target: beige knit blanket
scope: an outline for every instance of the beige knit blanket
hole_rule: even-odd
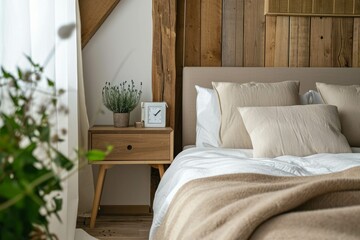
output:
[[[168,211],[162,224],[156,234],[155,239],[169,240],[174,239],[214,239],[218,240],[237,239],[243,240],[248,239],[290,240],[295,239],[342,239],[347,240],[360,239],[360,166],[345,171],[331,174],[307,177],[280,177],[257,174],[231,174],[194,180],[184,185],[177,193],[169,207]]]

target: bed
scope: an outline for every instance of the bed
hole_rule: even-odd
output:
[[[302,111],[292,109],[293,106],[284,106],[275,109],[276,115],[271,115],[273,108],[238,108],[246,126],[253,124],[250,136],[253,143],[252,148],[227,147],[199,144],[196,138],[200,138],[196,129],[199,116],[196,110],[197,96],[195,85],[211,89],[213,82],[242,83],[255,82],[268,83],[295,80],[300,82],[300,94],[304,96],[317,90],[316,83],[349,85],[360,84],[360,69],[318,68],[249,68],[215,67],[186,67],[183,73],[183,143],[184,149],[175,159],[163,177],[156,193],[153,206],[154,216],[149,239],[325,239],[360,239],[360,152],[357,146],[346,150],[338,149],[331,153],[320,153],[303,156],[287,154],[270,157],[263,157],[264,151],[258,151],[260,145],[256,143],[256,126],[272,121],[272,116],[278,117],[280,110],[293,111],[295,115]],[[329,106],[314,104],[314,106],[304,106],[307,117],[309,108],[317,114],[325,108],[325,112],[332,112]],[[270,109],[265,121],[256,122],[263,113]],[[351,137],[358,138],[354,128],[349,130]],[[268,130],[272,125],[264,125],[260,132]],[[354,92],[356,98],[360,96],[360,87]],[[219,105],[220,110],[223,115],[226,107]],[[222,93],[214,86],[220,100]],[[257,117],[249,120],[247,114]],[[318,131],[320,125],[311,131]],[[271,138],[266,145],[272,145]],[[343,143],[335,143],[335,148]],[[271,146],[270,151],[278,146]],[[314,115],[309,121],[314,121]],[[325,91],[321,96],[325,98]]]

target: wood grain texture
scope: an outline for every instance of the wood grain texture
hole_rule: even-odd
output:
[[[358,14],[358,0],[300,0],[266,0],[265,3],[266,3],[265,12],[268,15],[276,15],[299,16],[328,16],[332,17],[351,16]]]
[[[90,140],[89,149],[98,149],[105,150],[107,146],[111,145],[113,148],[112,152],[108,155],[104,161],[100,161],[99,163],[103,163],[106,161],[146,161],[150,164],[155,163],[154,161],[164,160],[168,162],[171,162],[173,158],[173,131],[169,128],[157,128],[153,130],[150,128],[137,129],[139,128],[124,128],[120,130],[114,130],[112,126],[105,127],[107,126],[102,127],[94,126],[89,131]]]
[[[290,17],[290,31],[289,54],[289,67],[309,67],[310,61],[310,17]]]
[[[360,14],[360,0],[353,0],[355,1],[354,4],[354,13],[356,14]]]
[[[222,26],[222,0],[201,0],[201,66],[221,66],[222,48],[221,40],[222,38],[221,30]]]
[[[351,14],[353,13],[354,1],[352,0],[335,0],[334,9],[333,8],[333,13],[340,13]]]
[[[266,16],[266,43],[265,52],[265,67],[289,67],[289,17],[277,16],[279,17],[271,16]]]
[[[166,101],[168,106],[167,115],[167,122],[166,126],[170,126],[174,128],[175,124],[175,97],[176,75],[175,50],[176,42],[176,1],[174,0],[169,1],[163,0],[153,0],[153,32],[154,30],[153,39],[152,64],[152,85],[153,101]]]
[[[185,58],[184,63],[185,61],[185,66],[201,66],[201,0],[192,0],[190,1],[186,1],[185,10],[184,14],[185,14]]]
[[[243,31],[244,25],[243,21],[244,7],[244,0],[223,0],[223,15],[222,38],[222,66],[243,66]]]
[[[244,1],[246,0],[237,0],[236,9],[236,30],[235,28],[236,34],[235,35],[236,41],[236,46],[235,50],[236,54],[236,59],[235,66],[244,66]]]
[[[313,3],[313,13],[329,13],[327,14],[333,13],[333,0],[314,0]]]
[[[88,227],[90,219],[81,217],[77,221],[77,227],[82,229],[92,236],[100,240],[130,240],[149,240],[149,233],[153,218],[152,215],[128,216],[120,215],[122,216],[114,216],[100,215],[97,220],[96,228],[91,229]]]
[[[222,66],[236,66],[236,25],[237,27],[236,20],[236,16],[237,10],[236,6],[237,0],[223,0],[223,15],[222,38]]]
[[[311,17],[311,40],[310,49],[310,67],[332,67],[332,47],[331,43],[332,39],[332,18],[328,17]]]
[[[259,67],[264,66],[265,30],[265,17],[263,12],[264,6],[264,0],[246,0],[244,10],[244,67],[250,67],[257,66]]]
[[[165,160],[169,159],[170,151],[170,139],[169,135],[165,134],[92,134],[92,149],[97,149],[106,150],[106,146],[110,145],[114,147],[111,153],[107,156],[105,160],[119,161],[123,161],[158,160]]]
[[[352,58],[353,36],[353,24],[354,22],[353,18],[332,18],[332,54],[333,58],[332,67],[351,67],[352,63]]]
[[[99,216],[103,215],[114,216],[116,219],[116,215],[150,215],[151,211],[149,205],[101,205],[100,203],[98,214]]]
[[[355,18],[354,20],[353,39],[353,50],[352,55],[353,57],[352,62],[352,66],[355,67],[360,67],[360,18]]]
[[[289,12],[294,13],[311,13],[312,11],[312,0],[301,0],[303,1],[295,0],[289,0]]]
[[[86,47],[85,46],[92,37],[100,27],[103,23],[120,1],[121,0],[79,0],[80,15],[81,21],[81,28],[82,48]]]

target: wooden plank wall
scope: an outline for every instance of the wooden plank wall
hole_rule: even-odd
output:
[[[258,67],[359,67],[359,36],[360,22],[359,18],[349,17],[270,16],[264,16],[264,0],[181,0],[178,4],[178,20],[180,15],[183,22],[182,28],[178,30],[177,35],[181,31],[182,50],[180,58],[176,56],[183,66],[233,66]],[[304,4],[303,8],[307,9],[308,5]],[[179,3],[183,3],[180,9]]]
[[[296,0],[265,0],[265,10],[266,14],[275,15],[320,15],[324,14],[330,16],[335,16],[333,15],[342,16],[359,16],[358,0]]]

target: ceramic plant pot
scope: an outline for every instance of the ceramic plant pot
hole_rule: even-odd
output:
[[[115,127],[120,127],[118,128],[127,127],[129,126],[129,119],[130,113],[113,113],[114,128]]]

